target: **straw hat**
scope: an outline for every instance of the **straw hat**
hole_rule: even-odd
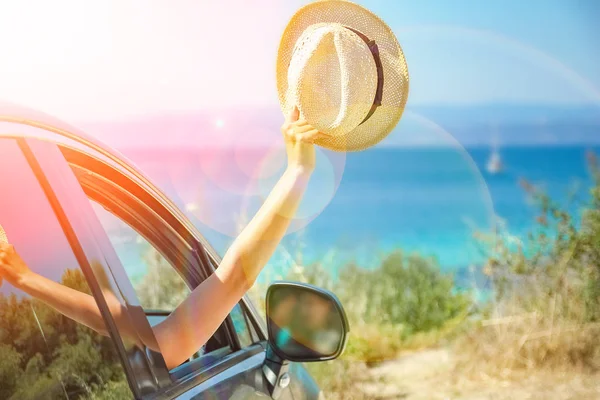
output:
[[[286,116],[296,104],[302,117],[329,137],[317,140],[316,144],[335,151],[359,151],[377,144],[391,132],[401,118],[408,97],[409,79],[406,62],[401,48],[393,32],[381,19],[365,8],[345,0],[320,0],[300,8],[290,20],[282,36],[277,57],[277,84],[280,104]]]

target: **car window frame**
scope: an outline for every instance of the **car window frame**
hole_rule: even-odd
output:
[[[48,169],[44,173],[50,172],[48,180],[49,185],[56,188],[66,214],[64,220],[69,221],[73,220],[85,225],[93,225],[104,242],[100,254],[110,259],[103,266],[116,289],[114,294],[125,293],[120,299],[126,312],[132,313],[136,311],[138,316],[137,321],[140,325],[150,325],[140,304],[130,304],[131,300],[137,297],[129,279],[104,230],[93,209],[89,199],[68,162],[61,165],[60,160],[55,157],[61,154],[60,150],[52,144],[48,148],[46,143],[39,142],[34,139],[26,139],[28,146],[32,147],[32,152],[43,161],[37,170],[41,171]],[[167,369],[162,356],[158,357],[158,366],[153,364],[154,359],[149,361],[145,366],[160,370],[163,374],[160,386],[151,392],[142,393],[139,389],[139,382],[133,367],[125,352],[123,342],[117,328],[113,325],[110,329],[114,341],[121,344],[123,354],[122,363],[126,369],[126,374],[130,383],[130,388],[135,398],[145,398],[149,395],[153,398],[175,398],[169,393],[178,393],[177,396],[229,369],[234,368],[243,360],[264,350],[260,348],[239,349],[239,346],[213,362],[205,365],[203,357],[184,364],[183,373],[172,372]],[[91,251],[100,249],[89,243],[82,245],[87,251],[85,256],[89,259]],[[98,277],[94,276],[90,279],[94,284],[98,284]],[[81,191],[75,200],[72,195],[73,191]],[[55,150],[54,159],[48,155]],[[64,181],[67,176],[69,181],[68,187]],[[78,207],[73,207],[75,201]],[[81,232],[76,233],[77,238]],[[231,337],[237,338],[235,334]]]
[[[84,187],[84,191],[90,200],[96,202],[102,207],[108,207],[107,211],[141,235],[149,244],[161,254],[186,285],[191,293],[193,289],[191,280],[186,276],[185,272],[196,271],[200,266],[193,254],[193,250],[189,247],[183,250],[184,242],[178,240],[174,242],[167,241],[163,236],[168,228],[158,218],[150,209],[138,203],[134,206],[130,205],[132,201],[138,201],[122,193],[126,198],[117,200],[113,190],[111,198],[105,195],[100,191],[92,193]],[[223,335],[231,352],[236,350],[237,343],[233,337],[226,319],[218,329],[219,334]],[[172,310],[143,309],[146,315],[170,313]],[[157,230],[157,226],[152,227],[154,223],[162,223]],[[146,208],[145,212],[140,212],[142,208]],[[170,251],[175,247],[178,251]],[[179,269],[183,264],[187,267]]]
[[[257,325],[252,317],[250,312],[247,307],[245,302],[240,302],[239,304],[242,314],[243,312],[244,319],[249,330],[252,341],[253,344],[258,343],[266,340],[266,338],[262,338],[257,327]]]
[[[211,353],[188,362],[170,371],[171,376],[174,380],[174,388],[166,388],[169,393],[183,393],[182,390],[187,390],[206,381],[231,368],[251,357],[265,351],[265,336],[261,334],[261,329],[256,320],[251,314],[249,306],[250,301],[245,296],[239,303],[246,324],[252,339],[259,339],[246,347],[242,347],[230,313],[224,322],[227,326],[227,331],[230,336],[231,352],[223,353],[221,358],[211,359]],[[89,170],[91,164],[83,159],[94,156],[82,153],[77,150],[58,146],[72,168],[77,168],[84,163]],[[198,262],[204,258],[199,256],[197,260],[191,259],[197,268],[202,269],[202,273],[195,276],[210,276],[214,271],[218,262],[216,257],[211,257],[209,252],[203,251],[206,262]],[[128,178],[119,171],[98,159],[94,158],[95,167],[107,168],[113,178],[119,176],[122,190],[124,183],[144,193],[144,189]],[[203,244],[195,240],[194,235],[186,230],[185,226],[181,225],[176,228],[170,226],[171,230],[183,235],[179,239],[188,238],[189,251],[195,247],[203,249]],[[163,223],[177,218],[166,209],[161,207],[159,202],[154,202],[159,210],[151,209],[154,218],[160,218]],[[116,213],[115,215],[131,226],[131,222]],[[144,235],[153,247],[159,246]],[[97,174],[105,178],[108,173]],[[191,282],[186,281],[192,290]],[[123,190],[130,195],[132,191]],[[141,203],[140,198],[136,197],[137,201]],[[143,203],[145,207],[150,208],[147,204]],[[186,275],[180,275],[185,280]],[[197,251],[192,253],[198,255]],[[84,187],[87,196],[88,192]]]
[[[240,343],[240,347],[245,348],[250,346],[256,343],[252,328],[247,317],[242,303],[238,302],[231,311],[229,315],[234,323],[234,329]],[[233,317],[233,313],[240,314],[235,317],[239,319],[238,323],[239,322],[243,324],[243,332],[238,330]],[[244,344],[242,340],[243,335],[245,337],[244,340],[245,341],[249,339],[249,344]]]
[[[122,287],[115,279],[106,261],[102,246],[94,235],[89,224],[79,213],[78,208],[84,205],[76,194],[85,195],[77,183],[68,166],[55,144],[36,139],[17,138],[17,142],[38,182],[46,195],[56,217],[71,247],[103,318],[108,333],[117,351],[131,390],[135,398],[141,398],[149,392],[154,392],[167,385],[171,380],[162,357],[155,357],[151,360],[147,357],[139,358],[139,363],[132,363],[115,322],[114,311],[109,308],[105,296],[110,292],[123,306],[121,312],[132,321],[138,320],[135,315],[135,306],[130,306],[124,299]],[[141,385],[140,378],[146,382],[146,386]],[[143,329],[142,325],[135,327]]]
[[[236,304],[240,306],[245,321],[253,341],[253,345],[259,343],[266,343],[268,337],[266,323],[259,313],[256,307],[247,294],[241,298],[239,303]],[[216,269],[221,258],[216,257],[210,260],[212,268]]]
[[[126,186],[131,189],[125,191],[138,199],[141,203],[145,204],[177,234],[190,246],[197,263],[200,273],[191,277],[191,291],[213,273],[221,262],[221,258],[208,242],[183,214],[178,215],[172,211],[173,205],[166,207],[166,203],[170,202],[158,188],[151,187],[152,191],[147,190],[146,186],[151,185],[147,180],[143,186],[124,172],[118,169],[111,163],[107,162],[100,158],[65,144],[60,143],[58,147],[71,167],[80,168],[85,164],[86,170],[94,172],[103,177],[111,176],[113,181],[123,188]],[[261,341],[266,340],[267,336],[266,322],[262,318],[246,294],[241,301],[246,317],[250,319],[255,332]],[[186,271],[177,271],[184,274]]]
[[[191,256],[186,259],[201,272],[188,278],[183,270],[177,271],[186,282],[191,290],[214,272],[219,259],[212,248],[206,249],[204,244],[196,239],[194,233],[186,229],[186,223],[178,224],[174,227],[168,223],[178,222],[182,218],[174,215],[158,201],[140,185],[122,172],[100,159],[76,149],[61,144],[58,146],[71,168],[80,169],[82,174],[94,174],[104,181],[110,175],[112,183],[117,183],[121,190],[128,195],[134,197],[138,203],[143,205],[152,214],[152,218],[160,219],[160,223],[167,225],[172,233],[172,240],[184,240],[188,246],[187,250]],[[254,344],[247,347],[252,347],[258,343],[267,341],[263,328],[262,321],[250,300],[245,295],[239,303],[245,321]],[[233,354],[243,349],[229,313],[225,321]],[[146,235],[141,235],[160,251],[162,246],[174,247],[163,240],[160,245]],[[93,188],[89,186],[83,190],[93,201],[99,201],[92,192]],[[132,225],[124,216],[114,213],[117,217]],[[168,261],[172,261],[170,257],[162,253]],[[128,201],[121,201],[122,204],[128,204]],[[149,207],[149,203],[157,208]],[[181,375],[175,372],[176,377]],[[182,263],[175,263],[176,266]],[[82,165],[86,166],[83,170]]]
[[[141,187],[111,166],[96,159],[94,168],[89,161],[85,161],[86,168],[81,167],[83,159],[76,163],[74,156],[83,157],[90,157],[79,152],[61,148],[61,151],[66,158],[72,169],[81,170],[76,176],[88,198],[98,203],[103,207],[109,207],[108,211],[135,230],[163,255],[192,291],[210,275],[197,249],[202,247],[182,225],[174,227],[168,222],[174,220],[174,216],[166,209],[160,209],[159,203],[143,195],[147,194]],[[235,351],[240,347],[235,338],[231,337],[230,342],[232,347]],[[159,210],[153,208],[147,203],[153,203]],[[156,224],[160,224],[161,229],[156,230]],[[106,196],[105,192],[111,192],[111,196]],[[114,179],[107,179],[108,174]],[[232,336],[230,329],[227,335]],[[88,179],[82,180],[86,175]],[[140,199],[140,193],[144,198]],[[136,204],[132,205],[133,200]]]
[[[133,395],[136,392],[129,381],[127,364],[122,360],[126,359],[124,346],[115,337],[115,331],[110,327],[114,325],[114,320],[105,302],[102,291],[98,286],[94,274],[81,243],[74,231],[71,223],[64,215],[63,205],[56,194],[57,188],[51,185],[38,157],[32,148],[38,140],[34,139],[28,141],[16,135],[0,135],[0,146],[9,145],[14,152],[18,165],[9,164],[11,174],[22,174],[22,179],[26,179],[25,186],[33,189],[36,193],[37,202],[31,204],[44,210],[44,215],[52,219],[52,224],[56,226],[51,235],[60,235],[66,246],[60,249],[65,253],[69,253],[72,262],[65,265],[61,263],[57,265],[62,277],[50,277],[40,264],[32,264],[30,269],[37,274],[59,284],[65,284],[63,280],[65,272],[75,272],[77,277],[81,274],[83,278],[84,287],[74,288],[82,291],[87,295],[91,295],[100,312],[102,320],[107,330],[107,343],[111,346],[119,360],[119,367]],[[25,300],[29,302],[36,322],[38,331],[46,341],[46,333],[34,308],[38,302],[49,310],[55,308],[20,289],[15,287],[8,292],[9,296],[15,295],[18,302]],[[9,212],[16,212],[18,217],[28,219],[27,215],[22,213],[28,209],[17,206],[16,210],[9,207]],[[61,326],[49,324],[50,329],[56,329],[62,333]],[[62,377],[56,377],[55,380],[65,388]],[[66,162],[61,158],[52,160],[56,162]],[[24,341],[29,342],[33,337],[29,336]],[[37,371],[36,378],[42,375]],[[44,142],[45,146],[53,146]]]
[[[144,216],[158,221],[168,228],[168,236],[165,231],[160,235],[156,235],[150,230],[145,231],[147,235],[155,237],[150,242],[168,248],[174,245],[185,243],[188,257],[179,260],[180,262],[191,263],[194,268],[185,271],[181,269],[177,271],[194,288],[208,277],[203,266],[206,262],[203,258],[202,249],[192,237],[187,229],[182,224],[176,223],[177,219],[156,200],[150,193],[146,192],[143,188],[120,171],[99,159],[74,149],[59,145],[59,148],[72,169],[79,171],[84,176],[89,173],[91,180],[94,174],[97,181],[105,183],[102,188],[109,190],[118,187],[121,194],[133,198],[138,204],[142,204],[146,208]],[[89,185],[90,180],[81,181],[82,176],[75,172],[77,177],[87,195],[93,200],[100,195],[103,201],[105,196],[98,192],[98,188]],[[120,202],[119,206],[123,208],[129,206],[124,202]],[[171,255],[163,255],[170,260],[176,258]],[[141,217],[138,222],[146,222]],[[114,214],[121,219],[125,219],[119,215]],[[179,264],[172,265],[177,269]],[[176,255],[182,252],[172,252]],[[164,236],[161,241],[160,236]]]

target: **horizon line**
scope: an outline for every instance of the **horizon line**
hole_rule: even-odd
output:
[[[128,122],[159,117],[174,116],[185,116],[212,112],[235,111],[276,110],[281,111],[278,104],[259,104],[255,105],[243,105],[213,106],[191,109],[169,110],[138,113],[126,115],[119,115],[112,118],[94,119],[88,119],[76,121],[79,124],[93,124],[116,123]],[[458,102],[448,103],[440,102],[407,104],[405,107],[406,111],[412,108],[441,108],[454,109],[461,108],[510,107],[545,108],[552,109],[561,108],[566,109],[597,108],[600,113],[600,103],[591,101],[581,102],[529,102],[525,101],[521,102],[517,101],[512,102],[502,101],[491,101],[489,102]]]
[[[117,146],[118,151],[196,151],[201,150],[203,151],[215,149],[216,150],[231,149],[233,146],[221,145],[199,146],[187,146],[183,144],[175,146],[167,146],[163,145],[157,146]],[[510,143],[504,143],[499,149],[532,148],[563,148],[600,147],[600,140],[597,142],[570,142],[560,143],[552,142]],[[377,145],[369,149],[357,152],[346,152],[346,154],[359,153],[366,151],[373,150],[408,149],[428,149],[433,150],[437,149],[442,150],[453,149],[457,147],[432,144],[424,144],[404,145],[390,144],[388,145]],[[461,145],[462,148],[469,149],[491,149],[493,146],[483,143],[472,143],[474,144]],[[267,144],[259,145],[244,146],[243,149],[248,150],[262,150],[272,148]],[[322,150],[331,151],[323,148]]]

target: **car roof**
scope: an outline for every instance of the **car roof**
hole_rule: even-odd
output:
[[[10,103],[0,101],[0,137],[21,138],[35,138],[55,143],[63,152],[69,163],[76,163],[78,167],[86,169],[86,159],[92,159],[105,165],[125,176],[143,189],[176,217],[204,246],[214,260],[219,257],[197,229],[179,209],[149,178],[121,153],[81,130],[55,117],[33,109]],[[87,157],[68,157],[69,154],[83,155]]]
[[[55,117],[33,109],[5,102],[0,102],[0,122],[5,123],[0,126],[0,136],[23,137],[34,137],[53,142],[58,145],[72,148],[109,163],[121,172],[141,183],[157,189],[141,171],[129,160],[125,156],[96,138],[69,124]]]

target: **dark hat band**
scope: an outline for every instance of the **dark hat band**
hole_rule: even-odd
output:
[[[373,56],[376,65],[378,82],[377,83],[377,88],[373,104],[369,112],[363,121],[358,125],[361,125],[369,119],[373,115],[377,108],[381,105],[383,93],[384,76],[383,71],[379,50],[377,45],[374,40],[371,40],[365,35],[361,32],[347,26],[343,26],[347,29],[353,32],[359,36],[367,45]]]

